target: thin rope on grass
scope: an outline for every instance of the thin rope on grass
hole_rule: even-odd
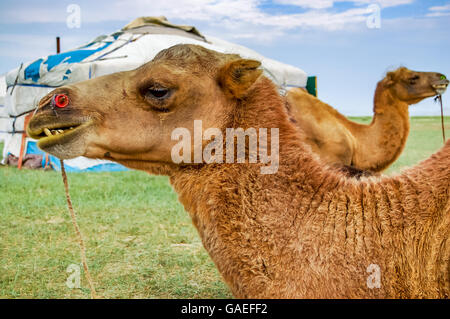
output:
[[[444,116],[443,109],[442,96],[440,93],[436,98],[435,100],[438,100],[440,102],[441,116],[441,120],[442,132],[444,144],[445,144],[446,139],[445,134]]]
[[[89,271],[87,262],[86,257],[86,251],[82,235],[76,219],[76,216],[72,204],[69,192],[69,187],[64,165],[63,160],[60,160],[62,177],[65,189],[65,191],[68,207],[71,217],[74,228],[77,235],[79,244],[82,262],[85,273],[85,275],[90,287],[91,297],[92,299],[96,299],[97,297],[94,284]]]

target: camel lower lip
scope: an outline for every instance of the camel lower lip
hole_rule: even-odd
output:
[[[43,128],[41,133],[44,133],[48,136],[42,137],[44,136],[38,136],[38,147],[44,150],[55,145],[60,144],[65,144],[71,141],[74,136],[79,135],[77,133],[86,128],[92,123],[88,122],[68,129],[53,129]]]
[[[442,94],[446,91],[447,87],[447,85],[434,85],[433,88],[435,89],[436,93],[441,94]]]

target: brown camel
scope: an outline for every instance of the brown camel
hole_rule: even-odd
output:
[[[38,140],[39,148],[64,159],[82,155],[92,158],[106,158],[149,173],[169,175],[171,183],[198,231],[204,246],[236,298],[448,298],[450,294],[450,200],[450,143],[427,160],[395,177],[348,178],[336,169],[322,164],[302,140],[300,129],[290,121],[283,99],[272,82],[261,74],[258,62],[216,52],[194,45],[176,45],[159,53],[152,61],[133,71],[117,73],[59,88],[41,100],[38,111],[29,124],[27,133]],[[268,144],[273,154],[278,148],[279,168],[271,174],[262,174],[260,169],[269,166],[260,159],[254,164],[247,157],[245,163],[219,163],[232,149],[220,155],[218,143],[215,162],[177,163],[172,159],[172,150],[180,141],[171,139],[175,129],[183,128],[194,136],[195,120],[202,120],[204,130],[216,128],[216,136],[230,128],[261,129],[267,128]],[[53,94],[66,94],[70,100],[68,107],[52,111]],[[195,142],[191,153],[185,150],[187,162],[195,156]],[[209,141],[199,138],[207,148]]]
[[[304,131],[306,136],[306,141],[319,156],[324,161],[330,164],[340,164],[353,167],[360,170],[379,172],[385,170],[399,157],[405,146],[410,127],[408,106],[419,102],[424,99],[444,92],[449,82],[443,74],[430,72],[418,72],[402,67],[394,71],[387,73],[386,77],[378,83],[375,93],[374,102],[374,114],[372,122],[368,125],[352,122],[329,105],[301,89],[291,89],[287,94],[289,110],[293,117]]]

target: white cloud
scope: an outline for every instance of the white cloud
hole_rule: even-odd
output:
[[[382,7],[392,7],[402,5],[411,4],[416,0],[354,0],[356,1],[351,1],[359,4],[364,4],[366,5],[374,3],[374,4],[378,4]],[[343,0],[341,1],[346,1],[344,0]]]
[[[442,6],[434,6],[429,8],[430,11],[450,11],[450,4]]]
[[[255,23],[266,26],[278,27],[287,30],[302,27],[320,27],[329,30],[335,30],[344,28],[349,24],[366,21],[367,10],[365,9],[351,9],[341,13],[334,13],[314,11],[309,11],[305,13],[285,15],[268,16],[264,19]],[[362,26],[366,27],[363,23]]]
[[[442,6],[434,6],[429,8],[429,10],[430,12],[425,16],[430,17],[435,17],[450,16],[450,4]]]
[[[279,21],[284,25],[284,21],[298,18],[296,14],[270,14],[261,10],[260,5],[264,2],[260,0],[174,0],[158,1],[138,0],[112,0],[106,5],[102,2],[92,2],[88,5],[80,4],[82,22],[97,22],[117,20],[122,21],[128,21],[142,15],[164,15],[170,18],[175,18],[190,21],[219,21],[224,19],[234,21],[245,21],[258,24],[262,19],[270,19],[274,21]],[[65,5],[61,4],[51,7],[45,7],[34,3],[18,8],[14,7],[4,8],[0,13],[0,19],[4,22],[64,22],[68,16]],[[305,14],[314,14],[315,9],[324,9],[331,8],[334,3],[346,1],[359,5],[377,3],[384,7],[410,3],[415,0],[313,0],[274,0],[279,4],[293,4],[309,9]],[[324,10],[327,14],[325,18],[332,15],[344,17],[354,15],[354,9],[348,9],[349,14],[344,13],[334,13]],[[330,23],[325,19],[320,19],[326,26]],[[319,26],[322,24],[314,22],[312,26]]]
[[[210,29],[221,30],[230,38],[252,37],[264,41],[276,37],[297,28],[332,30],[350,29],[358,27],[362,30],[366,28],[365,22],[369,13],[366,8],[368,4],[378,3],[383,7],[412,3],[414,0],[287,0],[274,0],[279,4],[291,4],[306,8],[305,12],[299,13],[272,14],[261,9],[262,0],[173,0],[159,1],[137,0],[110,0],[106,6],[104,2],[93,1],[86,4],[80,3],[82,28],[84,23],[112,21],[124,21],[124,24],[139,16],[149,16],[164,15],[170,20],[175,20],[195,25],[204,22]],[[46,7],[34,2],[20,8],[12,7],[5,7],[0,13],[0,20],[6,23],[65,23],[69,14],[65,5],[61,3],[51,7]],[[344,1],[351,2],[356,6],[350,9],[340,12],[333,9],[333,4]]]
[[[284,4],[294,5],[306,8],[317,9],[321,9],[332,8],[336,2],[350,2],[356,5],[361,5],[378,4],[382,7],[390,7],[407,4],[410,4],[414,2],[414,0],[317,0],[313,1],[309,0],[276,0],[277,3]]]
[[[163,15],[170,19],[184,20],[188,23],[195,23],[195,21],[204,21],[216,26],[220,25],[227,29],[230,25],[240,26],[240,32],[245,32],[253,26],[263,26],[275,28],[279,30],[290,30],[301,27],[312,28],[320,28],[330,30],[341,29],[349,25],[365,21],[368,14],[366,8],[355,8],[342,12],[336,12],[324,10],[309,10],[303,13],[285,14],[270,14],[260,9],[261,0],[196,0],[192,1],[182,0],[153,3],[151,10],[159,15]],[[111,19],[116,16],[120,18],[127,17],[131,19],[148,11],[148,2],[143,0],[134,0],[130,6],[130,1],[117,1],[109,7],[110,12],[101,14]],[[297,0],[309,4],[309,8],[327,5],[329,0],[304,1]],[[411,0],[394,0],[398,2],[413,1]],[[103,19],[96,14],[95,19]],[[357,0],[363,3],[364,0]],[[365,24],[360,25],[365,28]]]
[[[329,8],[333,7],[334,2],[337,2],[334,0],[317,0],[313,1],[307,0],[277,0],[274,2],[281,4],[293,5],[302,7],[306,8],[319,9]]]

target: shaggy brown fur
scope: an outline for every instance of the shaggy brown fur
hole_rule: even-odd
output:
[[[385,170],[399,157],[405,146],[410,127],[408,106],[419,102],[428,97],[434,96],[440,91],[445,90],[449,82],[442,74],[430,72],[416,72],[403,67],[389,73],[377,84],[374,100],[374,115],[371,124],[363,125],[349,120],[329,105],[301,89],[291,89],[286,96],[290,106],[289,111],[300,127],[304,130],[307,142],[322,160],[330,164],[335,164],[351,166],[359,170],[377,172]]]
[[[49,97],[43,99],[39,110],[29,124],[28,134],[40,139],[39,146],[61,158],[83,155],[94,158],[108,158],[123,164],[155,174],[167,174],[183,205],[190,215],[204,245],[235,297],[248,298],[448,298],[450,294],[450,239],[450,143],[427,160],[395,177],[351,179],[334,169],[323,165],[302,140],[301,131],[289,120],[283,100],[270,80],[261,76],[255,81],[251,73],[260,71],[247,67],[250,62],[191,45],[177,45],[162,52],[151,62],[136,70],[114,74],[58,89],[54,93],[63,92],[69,95],[71,104],[55,116],[49,106]],[[261,175],[260,168],[263,164],[217,164],[175,165],[170,158],[170,150],[176,142],[169,139],[174,127],[192,128],[192,119],[203,119],[203,127],[279,128],[280,148],[280,165],[277,174]],[[377,264],[381,270],[381,287],[370,289],[367,284],[367,266]],[[78,121],[84,124],[59,136],[42,137],[43,128],[56,129],[74,125]],[[241,88],[248,88],[240,100],[230,95],[230,91],[243,92],[225,87],[229,81]],[[162,98],[154,96],[156,86],[169,92]],[[241,75],[230,79],[225,74]]]

